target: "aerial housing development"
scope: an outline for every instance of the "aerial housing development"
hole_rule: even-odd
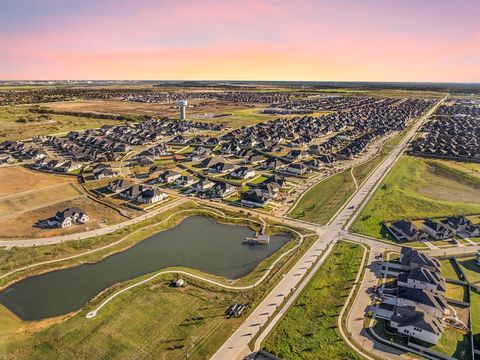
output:
[[[480,237],[478,166],[476,165],[475,122],[479,121],[480,100],[440,88],[430,93],[412,87],[399,94],[384,89],[365,89],[362,93],[325,94],[276,83],[270,85],[235,84],[229,91],[223,85],[130,84],[112,83],[106,88],[90,84],[6,89],[0,91],[3,114],[9,114],[10,122],[0,142],[0,172],[4,182],[0,243],[5,264],[1,279],[0,302],[4,313],[15,319],[9,334],[19,331],[18,326],[36,326],[52,319],[62,319],[56,326],[60,328],[73,326],[79,333],[102,329],[102,355],[113,350],[107,339],[120,328],[132,334],[135,344],[144,335],[152,339],[147,351],[153,356],[239,359],[249,355],[259,358],[299,358],[298,351],[284,349],[290,342],[340,351],[349,357],[403,358],[405,353],[436,358],[471,359],[475,349],[477,282],[480,281],[477,242]],[[40,354],[26,342],[45,342],[53,345],[38,356],[55,357],[60,350],[53,342],[55,331],[49,324],[42,332],[30,330],[18,338],[7,337],[1,345],[20,359]],[[70,349],[67,357],[92,354],[89,342],[79,347],[76,339],[62,336],[54,342]],[[307,315],[340,308],[326,324]],[[137,305],[142,313],[155,312],[155,320],[140,320],[132,311]],[[115,350],[118,356],[137,356],[136,346]],[[316,329],[312,335],[301,336],[303,325]],[[342,345],[335,349],[327,345],[334,340]],[[136,323],[145,327],[137,333]],[[179,309],[177,303],[191,303]]]
[[[480,360],[480,7],[478,1],[380,1],[326,0],[184,1],[110,0],[94,1],[0,0],[0,360],[142,360]]]

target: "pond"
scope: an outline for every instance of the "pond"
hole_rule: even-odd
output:
[[[287,234],[279,234],[272,236],[268,245],[246,245],[241,243],[245,237],[254,236],[255,232],[246,226],[222,224],[204,216],[192,216],[184,220],[178,225],[168,230],[160,232],[149,237],[128,249],[91,264],[85,264],[70,268],[52,271],[44,274],[23,279],[0,292],[0,302],[23,320],[37,320],[65,314],[80,309],[101,291],[115,284],[172,266],[183,266],[231,279],[239,278],[248,274],[263,260],[278,250],[292,238]]]

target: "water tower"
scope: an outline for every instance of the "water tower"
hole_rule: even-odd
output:
[[[180,120],[185,120],[186,118],[186,113],[187,101],[185,100],[178,100],[177,103],[178,107],[179,105],[180,113]]]

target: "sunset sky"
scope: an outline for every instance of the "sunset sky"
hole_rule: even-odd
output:
[[[480,0],[289,0],[217,0],[135,0],[0,0],[0,79],[190,79],[392,81],[480,82]]]

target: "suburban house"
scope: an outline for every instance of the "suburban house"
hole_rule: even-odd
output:
[[[273,175],[263,182],[263,184],[268,184],[272,183],[277,184],[280,188],[284,188],[285,184],[286,186],[286,181],[284,177],[276,173],[273,174]]]
[[[166,170],[158,176],[157,181],[160,183],[171,183],[175,181],[181,177],[181,174],[175,171],[171,170]]]
[[[250,167],[242,166],[231,172],[230,175],[232,177],[240,179],[246,179],[254,177],[256,174],[256,173],[254,169]]]
[[[428,219],[423,222],[423,230],[429,234],[429,235],[436,240],[444,240],[455,236],[455,232],[447,223],[441,222],[436,222]]]
[[[235,168],[232,164],[224,162],[219,162],[214,165],[210,167],[209,166],[209,171],[215,173],[225,173],[230,171],[234,169]]]
[[[58,227],[64,228],[72,225],[73,224],[82,224],[86,223],[89,219],[88,215],[81,209],[73,207],[60,212],[57,212],[54,218],[47,220],[48,225]]]
[[[431,257],[424,253],[419,252],[409,247],[402,247],[399,261],[401,265],[402,270],[410,271],[416,268],[425,268],[433,272],[440,273],[440,264],[439,260]]]
[[[420,289],[439,295],[445,295],[446,287],[445,283],[445,279],[437,272],[432,272],[426,268],[420,267],[421,268],[416,268],[408,272],[403,272],[398,275],[397,281],[397,285],[408,288],[416,289]]]
[[[445,298],[445,280],[440,274],[440,263],[436,260],[407,247],[402,247],[400,261],[401,266],[404,271],[398,274],[395,288],[386,289],[381,287],[380,294],[384,307],[373,306],[372,311],[376,312],[377,317],[388,320],[391,328],[395,329],[398,333],[433,344],[437,344],[447,325],[443,320],[451,311]]]
[[[252,165],[258,165],[264,163],[267,159],[266,157],[259,155],[253,155],[248,158],[248,163]]]
[[[92,173],[95,179],[103,179],[113,177],[114,175],[112,168],[109,164],[108,164],[101,163],[93,167],[92,172]]]
[[[445,322],[440,318],[431,315],[422,311],[419,311],[412,308],[396,307],[390,319],[390,326],[398,331],[398,333],[433,344],[437,344],[446,327]]]
[[[217,164],[221,163],[225,163],[226,161],[224,158],[220,157],[211,157],[204,159],[200,164],[200,166],[203,168],[211,168]]]
[[[127,181],[123,179],[116,179],[112,181],[107,185],[107,189],[112,192],[114,192],[116,193],[125,189],[129,187],[131,184]]]
[[[148,188],[144,190],[143,190],[138,199],[139,202],[151,204],[158,202],[167,198],[168,196],[157,188]]]
[[[204,159],[212,154],[212,150],[210,148],[202,147],[198,147],[194,149],[185,157],[189,160],[192,161],[200,161]]]
[[[199,196],[202,198],[208,198],[212,199],[223,198],[234,195],[237,191],[236,187],[230,184],[223,182],[217,182],[219,183],[214,183],[214,186],[204,191],[199,191]]]
[[[198,192],[204,191],[212,188],[215,184],[215,183],[207,179],[202,179],[197,182],[197,183],[193,185],[193,188]]]
[[[424,231],[418,228],[410,221],[406,221],[400,220],[402,221],[397,221],[390,224],[390,226],[386,226],[390,233],[400,242],[405,241],[424,241],[428,240],[428,234]]]
[[[277,183],[273,182],[266,183],[264,182],[256,189],[260,191],[260,192],[262,196],[268,199],[272,199],[277,197],[280,191],[280,187]]]
[[[0,153],[0,164],[8,164],[13,162],[14,160],[13,156],[9,155],[11,154],[2,153],[1,155]]]
[[[286,170],[288,172],[295,175],[302,175],[306,173],[309,169],[310,168],[306,165],[302,163],[292,163],[290,164],[289,164]]]
[[[130,186],[119,193],[119,196],[126,199],[130,200],[134,200],[138,198],[146,188],[142,185],[135,184],[131,186]]]
[[[432,293],[421,289],[417,289],[399,286],[398,289],[397,295],[392,297],[395,299],[393,305],[400,307],[412,307],[416,309],[420,309],[424,312],[436,317],[441,318],[449,311],[447,303],[443,296]],[[386,297],[389,295],[383,295]]]
[[[285,168],[287,165],[287,163],[277,158],[271,157],[260,166],[263,168],[269,170],[277,170]]]
[[[259,189],[253,189],[243,193],[241,200],[241,203],[246,206],[251,207],[264,207],[268,201],[269,199],[264,196],[262,191]]]
[[[175,180],[175,184],[178,186],[187,187],[193,185],[197,180],[197,178],[192,176],[184,175],[182,175]]]
[[[475,237],[480,235],[480,229],[464,216],[452,216],[441,222],[446,224],[457,234],[468,237]]]
[[[66,161],[57,167],[56,171],[66,172],[70,172],[78,169],[82,167],[83,166],[79,163],[75,163],[69,160],[67,161]]]

